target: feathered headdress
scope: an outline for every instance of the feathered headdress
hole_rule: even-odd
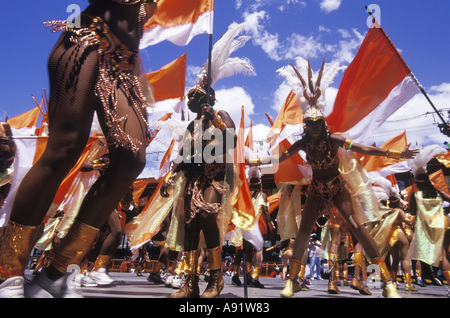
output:
[[[252,178],[256,178],[261,179],[261,172],[259,167],[255,166],[251,166],[248,171],[247,173],[248,177],[247,179],[249,183]]]
[[[289,61],[290,65],[282,68],[277,71],[287,82],[293,89],[300,101],[300,106],[303,112],[304,117],[304,121],[309,120],[325,119],[323,114],[326,106],[325,93],[326,89],[332,84],[335,77],[339,71],[344,68],[340,66],[337,62],[329,64],[325,64],[325,57],[319,71],[317,74],[313,74],[309,58],[306,60],[301,57],[296,57],[296,67]]]
[[[373,184],[380,186],[381,187],[373,187],[375,193],[379,192],[381,190],[386,196],[388,198],[392,196],[399,198],[399,195],[397,191],[392,184],[391,181],[381,176],[371,176],[372,185]]]
[[[438,145],[430,145],[420,150],[420,152],[412,159],[408,159],[406,160],[408,164],[411,169],[411,173],[416,177],[419,174],[427,172],[427,164],[430,160],[439,155],[448,153],[446,149]]]
[[[244,46],[251,37],[249,36],[239,36],[245,25],[245,23],[238,24],[234,22],[229,27],[227,31],[213,46],[211,54],[211,87],[221,79],[238,74],[243,74],[249,76],[257,75],[251,62],[248,58],[230,57],[235,51]],[[208,72],[208,59],[204,64],[197,78],[197,86],[203,87],[206,83]]]

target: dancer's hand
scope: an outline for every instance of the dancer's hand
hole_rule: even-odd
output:
[[[169,186],[169,184],[165,181],[163,181],[162,185],[161,183],[160,191],[160,195],[163,197],[169,197],[170,195],[167,191],[167,190]]]
[[[405,159],[409,159],[413,158],[420,152],[419,149],[409,149],[409,148],[411,144],[407,144],[409,145],[403,150],[401,154],[401,158]]]

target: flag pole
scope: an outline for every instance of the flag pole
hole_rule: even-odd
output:
[[[210,29],[211,33],[209,35],[209,41],[208,60],[208,64],[207,85],[207,104],[210,104],[210,94],[211,88],[210,90],[212,80],[211,77],[212,54],[213,40],[213,31],[214,13],[212,13],[210,20]],[[214,8],[214,0],[210,0],[212,1],[213,10]],[[215,10],[211,11],[214,12],[214,11]]]
[[[424,96],[443,123],[438,125],[442,133],[450,137],[450,127],[437,109],[420,83],[416,77],[412,72],[388,36],[377,20],[372,11],[366,6],[366,10],[373,20],[373,22],[376,26],[376,28],[379,28],[388,41],[388,42],[393,48],[397,55],[400,59],[404,65],[409,71],[420,90],[420,91]]]
[[[209,33],[209,45],[208,60],[208,64],[207,83],[207,104],[210,104],[210,97],[211,75],[211,70],[212,60],[211,62],[212,56],[212,48],[213,36],[212,31],[210,35]]]

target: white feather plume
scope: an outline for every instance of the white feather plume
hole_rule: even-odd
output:
[[[420,150],[420,152],[415,157],[411,159],[407,159],[407,163],[411,169],[411,172],[415,177],[419,170],[423,170],[426,174],[427,168],[427,163],[435,157],[439,155],[448,153],[446,149],[438,145],[430,145]]]
[[[302,83],[295,72],[291,65],[285,66],[276,71],[285,79],[285,80],[289,86],[291,86],[294,92],[300,100],[300,106],[303,112],[310,106],[303,94],[305,88],[309,94],[313,95],[308,86],[308,72],[309,68],[307,60],[301,57],[295,57],[295,67],[306,82],[306,88]],[[326,63],[324,68],[320,85],[321,95],[318,100],[317,107],[323,112],[326,106],[325,91],[333,82],[339,71],[346,68],[337,62],[333,62],[331,63]],[[315,72],[313,71],[312,77],[313,83],[316,83],[320,71]]]
[[[251,37],[249,36],[239,36],[245,25],[245,23],[238,24],[234,22],[229,27],[227,31],[213,46],[211,54],[211,87],[221,79],[232,76],[237,74],[241,74],[249,76],[253,76],[257,74],[251,62],[248,58],[235,57],[231,58],[230,55],[240,48],[244,46]],[[197,85],[202,86],[204,81],[207,77],[208,73],[208,59],[204,64],[197,78]]]
[[[372,188],[376,197],[379,201],[387,201],[389,200],[389,196],[386,193],[383,188],[376,186]]]
[[[396,190],[393,186],[391,181],[381,176],[375,175],[370,176],[373,185],[374,184],[381,186],[381,188],[385,194],[389,197],[390,196],[394,196],[398,197],[399,196]],[[380,187],[373,187],[374,190]]]
[[[248,176],[248,182],[249,182],[251,178],[255,177],[260,179],[261,177],[261,173],[260,168],[255,166],[251,166],[248,170],[247,174]]]

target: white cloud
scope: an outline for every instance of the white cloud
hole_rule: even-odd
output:
[[[227,111],[230,115],[234,122],[236,127],[238,127],[240,123],[241,117],[241,107],[244,106],[244,115],[245,125],[247,128],[250,124],[250,117],[254,112],[255,107],[253,103],[250,95],[241,87],[231,87],[233,88],[216,89],[216,96],[217,102],[214,108],[219,110],[220,109]]]
[[[288,95],[292,89],[292,87],[288,85],[284,80],[280,85],[275,92],[273,96],[273,103],[271,107],[271,109],[275,110],[278,113],[283,105]],[[275,120],[275,118],[272,119]]]
[[[327,13],[337,10],[340,7],[342,0],[322,0],[319,7]]]
[[[319,26],[318,35],[306,35],[298,33],[293,33],[285,39],[280,39],[279,33],[271,33],[267,30],[266,25],[270,20],[270,15],[265,11],[258,11],[256,12],[245,12],[243,15],[246,25],[245,31],[252,37],[253,44],[260,47],[267,55],[271,59],[275,61],[280,61],[287,58],[292,59],[298,56],[314,58],[323,56],[325,54],[333,56],[333,60],[348,64],[352,61],[356,52],[364,38],[364,34],[359,33],[357,29],[338,29],[337,31],[341,40],[335,43],[324,43],[321,34],[325,33],[330,34],[334,32],[324,26]]]
[[[423,146],[434,144],[443,145],[443,141],[450,141],[450,138],[441,133],[437,125],[442,122],[433,109],[423,94],[419,93],[410,100],[387,120],[377,131],[373,137],[377,144],[384,142],[406,130],[408,140],[414,148],[416,145]],[[450,97],[450,83],[441,83],[441,84],[430,88],[427,94],[437,109],[441,110],[443,106],[446,106]],[[445,120],[449,120],[444,112],[443,116]]]
[[[249,12],[244,13],[244,17],[246,24],[245,30],[252,36],[252,40],[255,45],[260,46],[265,53],[272,59],[277,61],[281,59],[277,51],[280,46],[277,33],[271,34],[267,31],[261,21],[266,21],[270,19],[270,16],[264,11],[256,11],[258,12],[248,13]]]

